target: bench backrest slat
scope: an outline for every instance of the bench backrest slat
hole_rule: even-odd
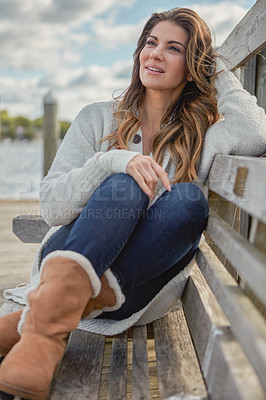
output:
[[[206,363],[207,357],[206,355],[209,341],[212,333],[219,332],[229,329],[230,324],[217,301],[216,301],[214,296],[203,277],[196,263],[195,264],[182,298],[182,302],[189,328],[201,367],[203,367]]]
[[[259,106],[263,107],[266,112],[266,90],[265,85],[266,65],[266,49],[265,49],[256,57],[258,58],[257,67],[257,76],[256,89],[256,93],[258,104]]]
[[[201,367],[208,389],[208,393],[211,399],[227,398],[230,399],[245,399],[254,398],[253,394],[255,393],[258,399],[264,399],[263,388],[252,366],[239,343],[233,335],[229,322],[217,301],[206,281],[203,277],[196,263],[195,264],[191,276],[185,290],[182,300],[187,322],[200,363]]]
[[[244,64],[255,54],[262,50],[265,46],[266,28],[265,19],[266,21],[266,13],[265,0],[258,0],[255,4],[244,17],[236,26],[220,48],[219,47],[218,52],[230,60],[230,63],[225,61],[225,62],[230,69],[237,67]]]
[[[265,271],[266,259],[266,255],[262,253],[258,250],[248,241],[232,228],[217,215],[211,210],[206,231],[214,241],[220,249],[226,256],[230,262],[237,270],[243,279],[245,280],[258,296],[266,308],[266,276]]]
[[[213,163],[209,176],[207,184],[208,188],[215,192],[229,201],[238,206],[251,215],[256,217],[266,223],[266,203],[265,199],[266,187],[266,159],[264,158],[247,157],[239,156],[231,156],[217,155]]]
[[[241,344],[244,351],[248,357],[261,380],[262,384],[266,392],[266,383],[264,378],[266,367],[266,354],[264,350],[266,346],[266,327],[264,319],[252,303],[243,292],[237,283],[213,253],[207,243],[202,243],[196,257],[197,262],[203,275],[223,310],[231,325],[232,331],[235,337]]]

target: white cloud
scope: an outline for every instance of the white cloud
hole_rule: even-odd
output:
[[[52,31],[50,26],[44,24],[40,25],[36,23],[30,24],[23,22],[17,25],[13,22],[10,24],[0,22],[0,49],[1,55],[0,62],[0,66],[17,70],[50,70],[58,67],[63,63],[73,63],[79,61],[80,57],[80,47],[88,41],[88,35],[69,32],[64,28],[54,27]]]
[[[92,28],[94,35],[93,40],[97,42],[104,48],[114,48],[122,44],[131,43],[136,44],[138,37],[139,37],[144,26],[145,21],[141,20],[138,24],[122,24],[120,25],[116,24],[112,21],[107,21],[103,19],[96,19],[92,24]]]
[[[87,68],[68,69],[62,67],[52,72],[41,78],[22,79],[18,80],[13,78],[0,78],[0,86],[4,95],[2,98],[2,108],[7,108],[6,105],[11,106],[12,111],[12,115],[24,115],[30,118],[36,118],[42,115],[43,109],[42,105],[43,101],[43,96],[52,88],[58,101],[59,114],[59,118],[71,121],[82,107],[89,103],[97,101],[111,100],[113,92],[117,90],[123,90],[129,85],[132,66],[132,61],[118,61],[109,66],[104,66],[92,65]]]
[[[137,0],[89,0],[54,0],[48,8],[42,12],[41,16],[44,20],[55,23],[65,23],[73,25],[79,24],[85,21],[92,21],[96,17],[107,12],[112,12],[118,8],[131,8]]]
[[[73,29],[81,27],[83,23],[93,21],[95,17],[103,14],[111,10],[111,15],[116,10],[123,7],[132,7],[136,0],[131,1],[127,0],[90,0],[89,2],[86,0],[61,0],[25,0],[22,2],[19,0],[0,0],[1,13],[0,18],[0,67],[10,68],[16,70],[40,70],[49,71],[58,68],[62,65],[73,64],[79,62],[81,57],[81,47],[89,41],[90,37],[87,33],[78,33]]]
[[[209,26],[212,32],[216,46],[220,46],[235,26],[243,17],[248,10],[239,5],[231,3],[227,1],[217,3],[212,3],[194,4],[189,7],[194,10],[202,17]],[[97,18],[92,23],[93,34],[92,39],[98,42],[104,48],[114,48],[125,43],[136,43],[137,40],[144,26],[145,20],[141,20],[136,24],[117,24],[113,18],[103,19]],[[228,11],[230,8],[230,14]]]
[[[79,65],[82,55],[82,47],[89,47],[90,41],[94,41],[103,50],[112,50],[126,44],[135,44],[144,24],[142,19],[137,24],[121,23],[117,23],[117,13],[121,7],[132,7],[136,0],[69,0],[0,0],[1,13],[0,18],[0,67],[11,70],[6,76],[0,76],[0,84],[3,107],[11,110],[12,115],[23,114],[31,118],[37,117],[42,114],[42,98],[50,88],[54,88],[59,104],[59,117],[65,119],[72,120],[81,107],[90,102],[111,99],[113,93],[116,89],[123,90],[129,85],[132,65],[130,61],[107,61],[105,65]],[[239,20],[243,17],[247,10],[240,6],[227,1],[217,3],[195,4],[191,6],[208,24],[215,33],[217,46],[221,44]],[[27,72],[29,78],[16,78],[16,72]],[[85,21],[90,27],[90,35],[81,29]],[[31,78],[30,71],[35,71],[35,78]]]
[[[231,32],[238,22],[243,18],[247,11],[248,10],[241,6],[228,1],[224,1],[217,3],[212,3],[194,4],[189,7],[194,10],[200,15],[203,20],[207,23],[211,30],[214,36],[216,46],[220,46]]]
[[[30,118],[36,118],[41,115],[42,103],[42,99],[47,89],[41,88],[41,91],[38,87],[38,78],[22,79],[9,78],[5,77],[0,77],[1,97],[1,108],[4,109],[8,109],[8,110],[12,116],[20,115],[24,115]]]
[[[114,91],[124,90],[129,85],[132,66],[132,61],[118,61],[109,66],[104,66],[92,65],[88,68],[84,69],[80,69],[74,72],[63,70],[53,76],[53,81],[58,83],[61,75],[61,79],[65,79],[66,85],[60,88],[59,87],[55,88],[55,92],[58,97],[59,105],[59,111],[62,118],[72,120],[81,108],[87,104],[97,101],[112,100],[112,94],[118,95],[120,93]]]
[[[25,21],[32,22],[37,21],[50,24],[62,24],[69,26],[79,24],[84,21],[92,21],[95,17],[108,12],[112,12],[117,9],[124,8],[131,8],[137,0],[75,0],[22,0],[0,0],[1,15],[0,16],[0,20]]]

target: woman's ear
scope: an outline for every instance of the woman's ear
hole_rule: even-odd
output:
[[[193,78],[190,74],[187,76],[187,79],[190,83],[193,79]]]

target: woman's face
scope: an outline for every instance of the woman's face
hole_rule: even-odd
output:
[[[187,82],[188,72],[186,65],[186,50],[189,38],[187,32],[181,27],[170,21],[161,21],[151,31],[150,35],[147,39],[146,44],[140,54],[140,69],[139,73],[141,82],[147,90],[151,90],[162,91],[169,96],[171,101],[177,98],[181,93]]]

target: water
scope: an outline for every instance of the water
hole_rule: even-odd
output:
[[[17,141],[13,142],[9,141],[2,141],[0,144],[0,199],[13,199],[17,200],[38,199],[40,182],[42,180],[43,162],[43,146],[42,142],[36,141]]]

